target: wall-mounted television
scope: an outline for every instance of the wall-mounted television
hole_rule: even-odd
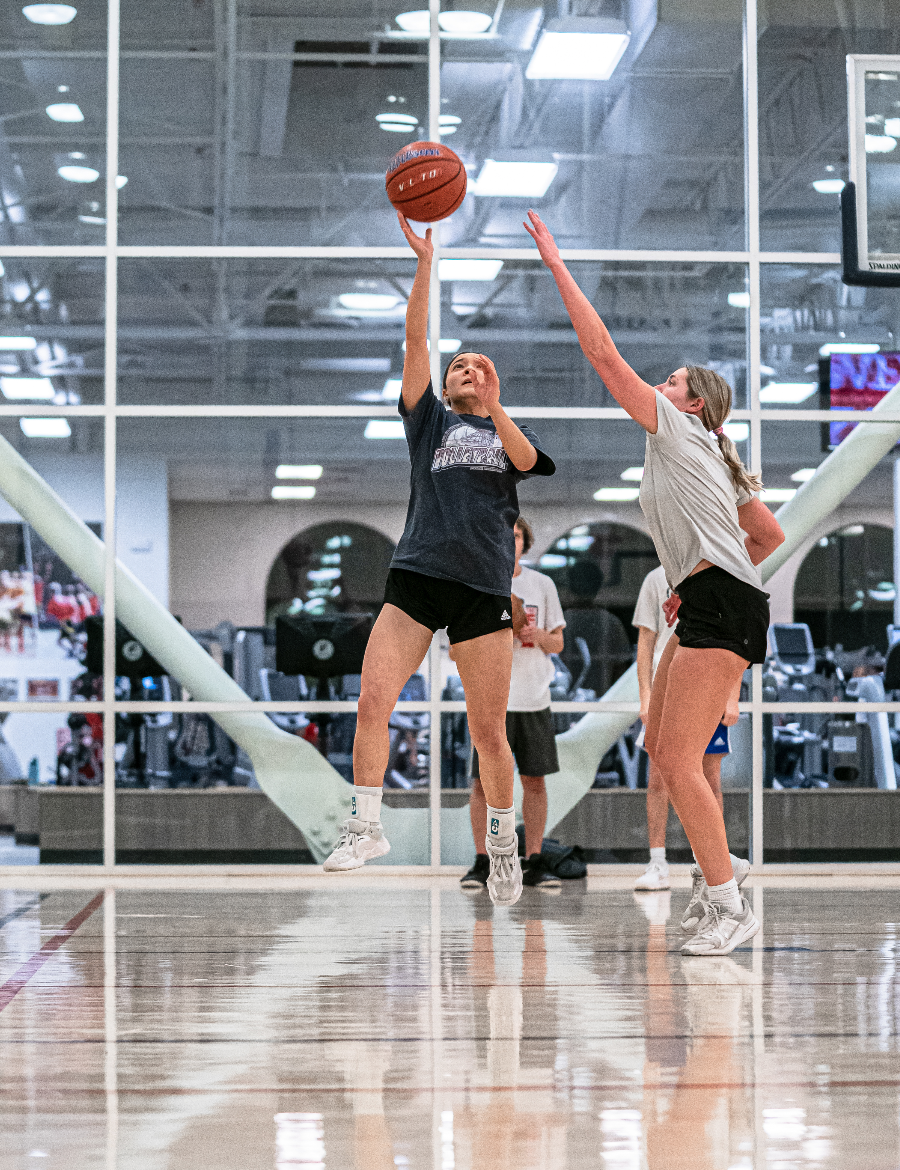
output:
[[[871,410],[900,380],[900,352],[879,352],[866,354],[836,353],[821,359],[819,365],[820,405],[822,409],[839,410]],[[822,446],[824,451],[833,450],[855,428],[856,422],[831,422],[822,424]]]

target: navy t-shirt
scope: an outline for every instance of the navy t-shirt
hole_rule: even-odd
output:
[[[403,417],[411,461],[411,492],[405,528],[390,566],[459,582],[483,592],[503,596],[510,594],[515,552],[514,526],[519,514],[517,483],[531,475],[552,475],[555,471],[554,463],[541,449],[539,441],[527,426],[519,427],[539,453],[536,465],[527,473],[513,467],[490,418],[452,413],[435,395],[430,384],[413,410],[407,411],[401,398],[398,409]]]

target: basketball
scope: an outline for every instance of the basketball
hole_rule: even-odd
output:
[[[466,171],[460,159],[452,150],[440,143],[423,141],[411,143],[394,155],[387,169],[386,182],[387,195],[393,207],[411,220],[422,223],[432,223],[445,219],[458,209],[465,197],[467,182]]]

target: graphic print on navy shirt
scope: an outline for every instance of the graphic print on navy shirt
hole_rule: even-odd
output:
[[[443,439],[443,445],[435,449],[431,469],[434,473],[453,467],[469,466],[496,472],[511,471],[511,464],[498,434],[466,423],[459,423],[448,428]]]

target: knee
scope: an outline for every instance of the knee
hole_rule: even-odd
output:
[[[383,701],[374,690],[363,688],[358,701],[357,712],[357,726],[371,727],[380,723],[386,724],[390,716],[390,710],[386,709]]]
[[[504,728],[469,728],[472,740],[480,758],[497,756],[509,751],[509,747]]]
[[[658,766],[654,760],[652,760],[648,770],[647,783],[648,792],[656,793],[660,793],[665,791],[665,785]]]
[[[545,777],[525,776],[520,776],[524,792],[529,795],[540,795],[546,791]]]
[[[660,786],[664,788],[671,773],[677,766],[676,756],[666,744],[656,744],[651,758]]]

